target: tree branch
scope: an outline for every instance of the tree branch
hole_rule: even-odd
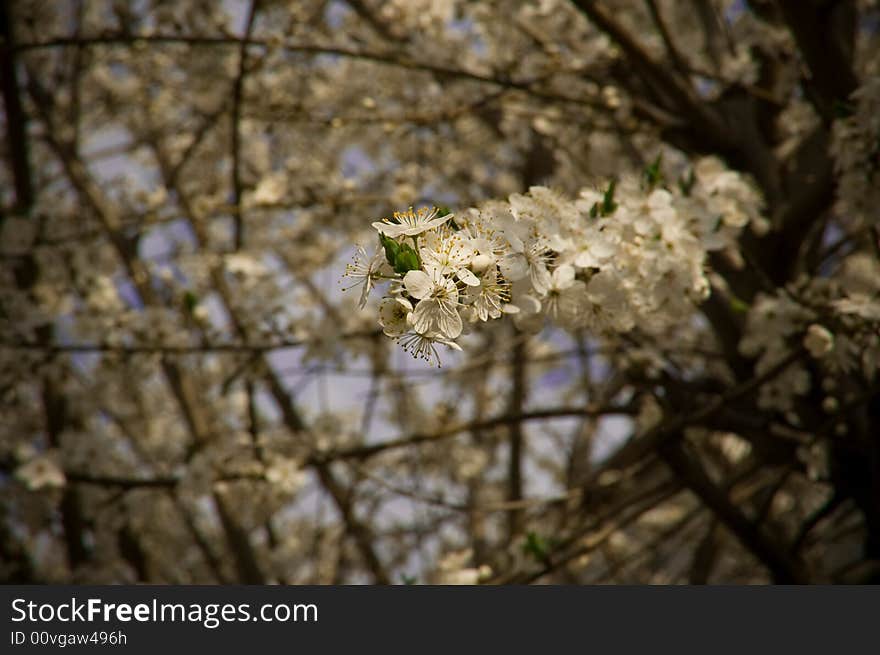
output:
[[[10,2],[0,2],[0,87],[4,101],[6,132],[9,151],[9,164],[14,182],[16,194],[15,210],[24,213],[29,210],[33,202],[33,186],[29,159],[26,118],[21,103],[16,64],[16,44],[14,39]]]

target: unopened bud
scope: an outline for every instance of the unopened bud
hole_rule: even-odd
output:
[[[829,353],[834,348],[834,335],[826,328],[818,324],[812,324],[808,328],[803,340],[803,344],[813,358],[819,359]]]

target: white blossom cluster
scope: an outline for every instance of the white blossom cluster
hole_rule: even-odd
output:
[[[759,294],[748,312],[745,335],[738,346],[742,354],[756,358],[755,371],[759,374],[768,371],[785,358],[798,344],[802,345],[822,374],[831,377],[836,374],[846,377],[859,373],[868,381],[875,380],[880,363],[880,267],[872,256],[858,252],[846,259],[833,278],[801,278],[774,295]],[[789,411],[796,399],[809,393],[813,386],[808,364],[800,360],[793,363],[760,388],[758,403],[762,408]]]
[[[563,328],[588,328],[599,334],[627,332],[635,328],[654,333],[686,318],[711,291],[706,272],[707,251],[733,249],[738,232],[748,223],[761,230],[760,197],[740,175],[725,169],[717,159],[702,159],[678,186],[662,187],[658,179],[628,177],[601,190],[586,189],[573,201],[546,187],[533,186],[526,194],[512,194],[507,201],[492,201],[456,214],[438,209],[396,212],[392,218],[373,223],[381,242],[371,256],[361,247],[345,274],[361,289],[360,306],[365,307],[370,290],[380,281],[390,280],[379,306],[379,322],[385,334],[397,339],[412,355],[440,363],[435,344],[460,349],[456,341],[469,325],[511,314],[521,327],[540,327],[545,317]],[[659,160],[652,174],[658,176]]]
[[[870,77],[853,95],[853,114],[835,122],[831,147],[839,177],[838,198],[838,211],[861,223],[876,223],[876,209],[880,200],[880,77]]]

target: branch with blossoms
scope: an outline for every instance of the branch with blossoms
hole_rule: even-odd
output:
[[[381,284],[385,289],[377,311],[382,332],[397,341],[414,356],[439,365],[438,344],[461,351],[457,339],[475,324],[508,316],[522,329],[540,328],[545,319],[567,329],[585,328],[599,334],[626,333],[637,326],[643,333],[654,333],[687,319],[711,291],[706,269],[709,251],[725,251],[735,261],[739,259],[736,243],[740,230],[749,223],[756,232],[766,230],[760,197],[744,177],[727,169],[715,158],[704,158],[675,184],[663,184],[658,160],[641,176],[629,176],[602,189],[584,189],[574,201],[548,188],[536,186],[505,201],[491,201],[455,214],[436,208],[410,209],[373,224],[380,241],[371,256],[361,246],[345,274],[361,292],[359,307],[365,308],[370,292]]]

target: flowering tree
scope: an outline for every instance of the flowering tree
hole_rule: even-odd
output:
[[[880,92],[877,3],[873,0],[485,0],[175,1],[21,0],[0,5],[4,130],[0,228],[2,400],[0,431],[0,575],[6,581],[226,583],[437,582],[867,582],[880,580]]]

